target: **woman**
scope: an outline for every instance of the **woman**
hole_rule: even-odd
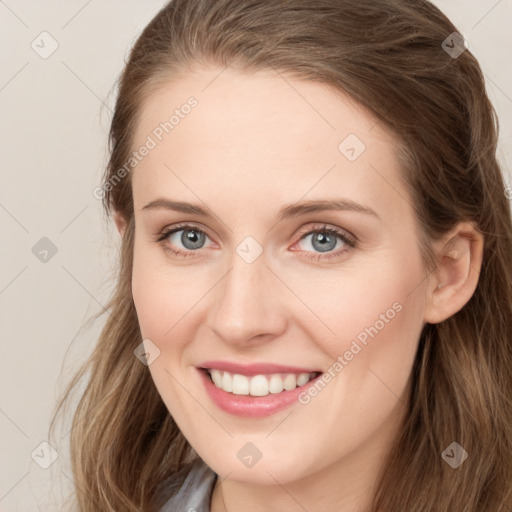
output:
[[[122,75],[110,134],[111,156],[99,194],[123,237],[118,282],[97,348],[69,389],[89,370],[89,381],[74,418],[70,444],[79,510],[342,511],[352,512],[445,511],[498,512],[512,509],[512,376],[512,290],[510,209],[496,156],[497,126],[479,65],[450,21],[427,0],[302,0],[271,2],[255,0],[174,0],[164,7],[139,36]]]

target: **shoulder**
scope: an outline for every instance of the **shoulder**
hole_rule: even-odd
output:
[[[187,512],[191,509],[195,512],[209,512],[211,496],[217,475],[200,457],[185,468],[186,476],[182,473],[166,483],[167,491],[172,493],[172,495],[159,510],[159,512],[172,512],[179,510]]]

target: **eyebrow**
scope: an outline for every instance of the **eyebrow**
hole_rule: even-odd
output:
[[[312,200],[299,202],[283,207],[278,213],[277,218],[277,222],[311,213],[331,210],[338,211],[353,211],[370,215],[380,219],[379,214],[369,207],[344,198],[331,200]],[[202,207],[202,206],[185,202],[171,200],[164,198],[158,198],[145,205],[141,210],[164,209],[171,210],[183,213],[209,217],[207,216],[215,217],[211,209]]]

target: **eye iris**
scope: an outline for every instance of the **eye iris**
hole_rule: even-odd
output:
[[[187,249],[196,249],[200,247],[204,241],[204,234],[200,233],[197,231],[190,229],[182,231],[181,241]],[[193,244],[191,246],[187,244]]]
[[[313,235],[312,243],[315,248],[321,252],[326,252],[333,249],[336,245],[336,238],[330,234],[320,233],[315,234],[317,235]],[[314,244],[317,240],[322,243],[318,247]]]

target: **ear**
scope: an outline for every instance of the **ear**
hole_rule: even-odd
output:
[[[123,236],[126,228],[127,223],[125,218],[123,216],[119,211],[115,211],[114,215],[113,216],[117,229],[121,236]]]
[[[438,269],[429,276],[424,321],[433,324],[441,322],[458,312],[470,300],[477,286],[482,262],[484,241],[483,236],[471,223],[461,222],[451,232],[435,243],[434,249],[438,256]]]

